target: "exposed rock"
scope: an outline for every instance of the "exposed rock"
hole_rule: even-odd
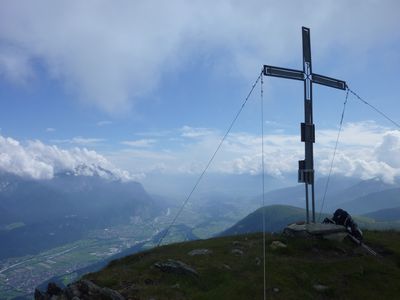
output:
[[[198,276],[198,274],[196,270],[188,265],[180,261],[176,260],[168,259],[167,261],[163,262],[158,262],[154,264],[155,267],[159,269],[163,272],[179,274],[188,275]]]
[[[225,264],[223,264],[223,267],[228,270],[231,270],[231,267],[229,265]]]
[[[72,284],[68,285],[66,289],[65,288],[65,292],[68,297],[68,298],[79,297],[77,298],[81,297],[81,291],[79,289],[80,285],[76,283],[77,284]]]
[[[287,248],[287,245],[283,243],[280,241],[274,241],[270,244],[270,248],[273,250],[275,250],[283,248]]]
[[[321,292],[323,292],[329,289],[329,287],[321,284],[316,284],[314,285],[313,286],[313,287],[316,291]]]
[[[47,289],[47,293],[51,295],[60,295],[62,293],[62,289],[59,287],[54,283],[50,282],[48,285]]]
[[[275,293],[277,293],[281,290],[279,288],[275,287],[274,286],[273,291]]]
[[[208,255],[213,253],[213,251],[209,249],[195,249],[191,251],[187,254],[191,256],[204,255]]]
[[[37,289],[35,289],[34,294],[34,299],[37,300],[43,300],[44,298],[43,294]]]
[[[261,259],[258,257],[256,257],[255,259],[255,263],[258,267],[261,263]]]
[[[232,242],[233,246],[237,247],[241,247],[242,245],[243,244],[238,241],[234,241]]]
[[[35,300],[78,300],[82,299],[89,300],[125,300],[117,291],[107,288],[103,288],[98,286],[92,282],[88,280],[80,280],[67,286],[64,290],[60,288],[54,283],[49,283],[47,290],[44,294],[38,290],[35,290]]]
[[[42,292],[37,289],[35,289],[34,298],[36,300],[66,300],[70,299],[65,295],[64,296],[63,290],[54,283],[49,283],[47,287],[47,288],[46,292]]]
[[[236,249],[232,249],[231,253],[238,256],[241,256],[245,253],[240,249],[234,248]]]

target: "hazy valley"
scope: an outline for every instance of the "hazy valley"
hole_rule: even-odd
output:
[[[70,282],[90,271],[95,271],[105,266],[107,261],[155,246],[179,208],[182,200],[148,194],[139,182],[124,182],[112,176],[105,177],[100,175],[86,176],[70,173],[62,173],[50,180],[30,180],[4,173],[1,178],[0,211],[2,215],[0,227],[0,241],[3,246],[0,251],[0,297],[6,299],[31,294],[36,286],[49,280],[55,281],[62,285]],[[258,209],[262,204],[261,196],[256,196],[259,190],[256,183],[260,181],[256,177],[242,181],[246,184],[253,182],[253,192],[239,194],[233,189],[226,188],[213,192],[200,193],[189,202],[183,213],[172,228],[163,243],[209,238],[216,235],[239,234],[262,231],[261,214]],[[399,212],[400,202],[397,184],[385,184],[377,179],[361,181],[355,179],[338,177],[332,179],[332,185],[326,201],[326,212],[331,213],[334,207],[348,208],[353,215],[360,215],[357,220],[363,228],[376,229],[392,229],[400,228],[400,217]],[[301,185],[268,191],[265,197],[267,231],[279,232],[287,224],[303,219],[305,212],[302,208]],[[324,187],[324,178],[317,181],[317,192],[319,196]],[[239,189],[239,181],[231,181],[232,185]],[[387,210],[378,210],[377,207],[391,208]],[[229,180],[225,178],[227,182],[225,186],[229,188]],[[381,199],[378,206],[375,199]],[[206,191],[213,190],[206,186]]]

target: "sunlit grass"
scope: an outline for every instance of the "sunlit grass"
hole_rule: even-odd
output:
[[[102,286],[106,286],[119,291],[127,298],[138,299],[148,299],[152,297],[159,299],[262,299],[263,290],[262,239],[261,233],[231,237],[227,237],[173,244],[133,255],[112,262],[108,267],[97,273],[89,274],[85,276]],[[381,253],[381,257],[373,257],[366,254],[358,247],[348,241],[341,243],[324,240],[289,238],[279,235],[267,235],[267,293],[271,299],[396,299],[400,293],[400,232],[389,232],[366,232],[366,241],[377,251]],[[154,267],[154,263],[169,259],[179,260],[195,268],[199,274],[198,278],[174,274],[164,273]],[[206,248],[213,251],[211,255],[189,256],[187,252],[199,248]],[[273,251],[268,246],[272,240],[281,240],[288,247]],[[230,252],[235,248],[241,249],[244,254],[238,256]],[[326,285],[326,291],[317,291],[313,285]]]

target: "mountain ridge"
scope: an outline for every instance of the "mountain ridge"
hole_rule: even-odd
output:
[[[139,215],[143,218],[157,216],[163,208],[162,204],[154,201],[147,193],[140,183],[131,181],[111,180],[98,176],[85,176],[65,173],[48,180],[36,180],[24,178],[13,175],[0,175],[0,181],[4,187],[0,192],[0,228],[9,228],[9,230],[0,230],[0,243],[3,245],[0,250],[0,258],[38,253],[40,251],[82,238],[89,229],[104,228],[113,225],[130,222],[130,218]]]

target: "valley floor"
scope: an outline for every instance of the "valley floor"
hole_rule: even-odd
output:
[[[177,208],[172,208],[169,214],[160,216],[153,220],[136,220],[132,223],[110,227],[103,229],[89,231],[85,238],[54,248],[49,249],[36,254],[8,258],[0,260],[0,299],[12,299],[25,296],[26,299],[32,299],[35,287],[50,279],[66,285],[80,277],[77,271],[91,266],[141,243],[145,243],[145,248],[153,247],[152,239],[159,234],[161,229],[167,226],[176,212]],[[183,223],[188,224],[185,228],[188,232],[171,228],[169,235],[165,240],[166,243],[185,240],[187,234],[194,234],[198,237],[205,238],[217,233],[226,228],[245,215],[247,211],[243,209],[232,215],[232,212],[217,219],[207,215],[199,215],[196,211],[188,210],[181,216]]]
[[[153,229],[149,226],[134,224],[94,231],[88,234],[87,238],[55,248],[47,250],[35,255],[5,259],[0,261],[0,299],[11,299],[18,296],[32,294],[36,286],[40,284],[44,281],[53,277],[64,275],[63,280],[66,284],[77,278],[76,270],[87,266],[102,260],[126,249],[140,242],[139,238],[145,239],[153,234]]]

